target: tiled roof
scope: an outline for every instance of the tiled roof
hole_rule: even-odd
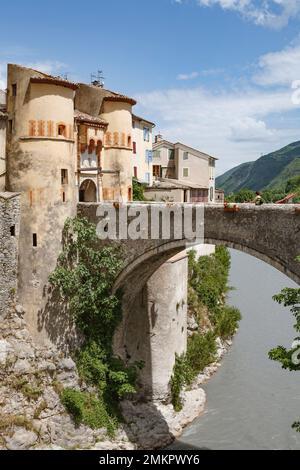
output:
[[[133,120],[136,120],[141,122],[142,121],[147,123],[153,126],[154,128],[156,125],[154,123],[146,119],[141,117],[134,114],[132,116]]]
[[[84,113],[78,110],[75,110],[74,115],[74,116],[77,121],[89,123],[102,125],[103,126],[107,126],[108,124],[109,123],[100,117],[98,117],[92,116],[86,113]]]
[[[74,83],[64,79],[60,77],[56,77],[45,75],[46,76],[41,76],[31,77],[30,81],[33,83],[51,84],[60,86],[74,90],[78,89],[78,85]]]
[[[113,94],[104,97],[104,101],[114,101],[125,102],[135,105],[137,104],[136,100],[125,95],[115,93],[111,93]]]
[[[209,188],[189,181],[184,181],[175,179],[167,178],[160,178],[160,179],[153,182],[153,186],[148,190],[155,189],[207,189]]]

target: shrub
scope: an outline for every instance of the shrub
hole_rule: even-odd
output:
[[[121,300],[120,295],[113,295],[112,288],[115,280],[122,266],[120,249],[112,247],[97,248],[97,242],[96,227],[83,218],[67,219],[64,230],[63,245],[63,251],[59,258],[57,267],[50,277],[50,281],[57,290],[62,301],[68,305],[78,327],[84,335],[85,340],[81,348],[77,353],[75,358],[80,377],[89,385],[93,386],[97,390],[94,394],[83,393],[77,390],[68,389],[61,393],[63,403],[78,425],[81,421],[91,427],[106,426],[110,434],[116,425],[117,420],[120,416],[118,402],[129,393],[136,393],[135,385],[140,364],[135,363],[128,366],[113,355],[112,346],[114,332],[121,319]]]
[[[236,331],[238,327],[239,322],[241,319],[241,314],[238,308],[228,306],[222,306],[219,310],[218,314],[215,317],[215,334],[223,339],[227,339],[233,336]]]
[[[203,371],[205,367],[215,361],[217,348],[216,345],[215,336],[214,332],[210,331],[204,335],[199,334],[195,334],[189,338],[186,356],[189,369],[191,370],[190,376],[194,379],[197,375]]]

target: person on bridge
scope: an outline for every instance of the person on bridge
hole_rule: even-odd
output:
[[[254,198],[253,203],[258,206],[262,205],[264,202],[260,192],[257,191],[256,193],[256,197]]]

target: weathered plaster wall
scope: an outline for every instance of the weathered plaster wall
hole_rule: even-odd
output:
[[[52,306],[49,300],[47,283],[49,275],[55,267],[58,256],[61,250],[62,231],[66,218],[75,214],[78,197],[75,178],[76,150],[74,142],[70,135],[73,131],[73,106],[74,90],[55,85],[31,84],[29,79],[37,74],[33,71],[15,66],[8,66],[8,117],[12,122],[12,132],[8,133],[7,172],[7,190],[21,192],[20,254],[19,259],[18,294],[26,313],[25,317],[32,334],[44,341],[44,325]],[[35,135],[30,135],[31,126],[29,120],[59,123],[66,123],[68,136],[56,136],[54,125],[53,135],[41,135],[40,129],[36,129]],[[62,184],[61,172],[62,168],[68,170],[68,184]],[[12,84],[17,84],[16,96],[12,96]],[[38,245],[34,247],[34,234]],[[46,126],[43,131],[49,132]]]
[[[18,246],[20,223],[20,199],[19,195],[5,192],[7,193],[0,193],[0,318],[9,312],[12,306],[15,301],[17,289],[18,257]]]
[[[0,108],[0,191],[4,191],[5,189],[5,181],[6,161],[6,128],[7,122],[6,115],[2,113]]]
[[[104,174],[102,179],[103,185],[103,199],[107,201],[112,200],[124,202],[130,200],[130,194],[132,194],[132,178],[133,174],[132,165],[132,115],[131,113],[132,105],[128,103],[109,101],[105,101],[103,105],[102,118],[109,123],[106,134],[104,144],[103,160],[102,163],[105,170],[119,172],[119,174],[110,175]]]

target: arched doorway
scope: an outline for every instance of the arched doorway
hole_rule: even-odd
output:
[[[79,194],[79,201],[82,202],[97,202],[97,191],[96,184],[91,179],[88,179],[84,180],[80,187]]]

